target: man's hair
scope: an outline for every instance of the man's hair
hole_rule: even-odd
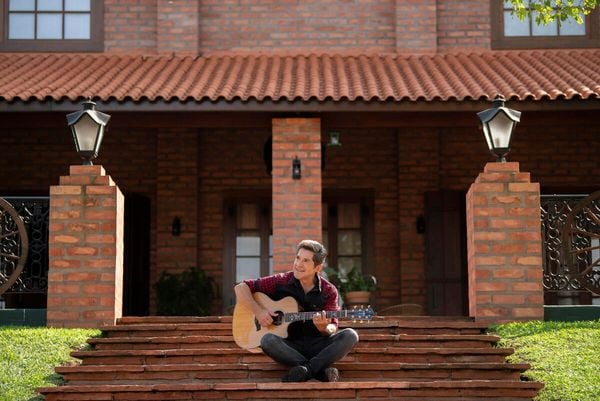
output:
[[[305,249],[313,252],[313,261],[316,266],[324,263],[327,256],[327,251],[325,247],[320,243],[314,240],[308,240],[308,239],[300,242],[297,246],[296,254],[300,249]]]

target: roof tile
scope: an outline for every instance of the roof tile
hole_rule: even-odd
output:
[[[401,54],[302,54],[296,55],[223,53],[197,57],[169,55],[83,54],[0,53],[0,99],[10,102],[16,101],[75,100],[87,97],[103,100],[132,101],[194,101],[309,100],[392,101],[490,99],[500,92],[508,99],[544,99],[600,98],[600,50],[536,50],[407,55]]]

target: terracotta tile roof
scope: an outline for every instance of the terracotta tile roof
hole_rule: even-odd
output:
[[[89,96],[105,101],[128,101],[242,100],[309,100],[392,101],[490,99],[499,92],[509,99],[532,100],[566,98],[600,98],[600,49],[589,50],[541,50],[419,55],[374,54],[366,55],[338,55],[334,54],[282,55],[219,54],[204,56],[152,56],[113,54],[56,54],[0,53],[0,100],[11,101],[77,100]]]

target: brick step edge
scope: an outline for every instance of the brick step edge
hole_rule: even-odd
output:
[[[152,324],[179,323],[232,323],[232,316],[220,316],[147,316],[141,317],[129,316],[125,316],[117,319],[117,325],[123,325]],[[402,321],[424,321],[422,322],[433,321],[474,322],[472,318],[461,316],[388,316],[379,316],[375,315],[374,320],[381,321],[391,321],[395,322]]]
[[[256,356],[265,354],[257,354],[238,348],[210,348],[208,349],[187,349],[145,350],[141,349],[117,350],[104,350],[74,351],[70,353],[71,356],[80,359],[99,357],[115,357],[158,356],[163,357],[174,356],[203,355],[201,356],[216,355],[220,356],[227,355],[239,355],[243,356],[252,355]],[[461,348],[457,347],[447,348],[404,348],[388,347],[384,348],[368,347],[357,347],[348,354],[350,356],[354,354],[428,354],[451,355],[502,355],[506,356],[514,354],[514,349],[510,348]]]
[[[273,363],[227,364],[192,363],[192,364],[134,365],[89,365],[59,366],[54,369],[59,374],[99,372],[134,372],[183,371],[207,371],[222,370],[233,371],[237,370],[248,371],[284,371],[288,368],[281,365]],[[346,372],[355,371],[368,371],[373,370],[382,371],[444,369],[493,370],[514,370],[522,372],[529,369],[530,365],[526,363],[442,363],[413,363],[391,362],[363,362],[359,363],[349,362],[339,362],[333,365]]]
[[[426,319],[404,319],[396,317],[376,317],[372,320],[367,322],[356,322],[340,320],[340,327],[351,327],[361,329],[400,328],[441,329],[470,329],[485,330],[489,327],[487,323],[467,320],[446,319],[448,320],[436,319],[427,317]],[[161,321],[140,321],[134,324],[118,322],[116,325],[108,325],[100,327],[101,330],[108,331],[145,330],[153,329],[158,330],[167,330],[176,329],[187,330],[207,328],[207,329],[231,327],[231,320],[224,317],[207,317],[189,318],[190,320],[171,320],[166,317]]]
[[[285,399],[343,399],[347,400],[364,399],[391,400],[423,398],[428,401],[435,400],[468,400],[479,397],[497,400],[532,400],[537,394],[544,384],[536,382],[470,380],[453,382],[447,381],[412,382],[402,381],[374,382],[350,382],[324,383],[317,382],[295,383],[274,383],[264,382],[242,383],[191,383],[169,384],[127,385],[86,385],[38,388],[38,391],[46,396],[47,401],[67,400],[80,400],[144,399],[150,395],[152,399],[171,400],[188,400],[194,398],[247,399],[251,398],[278,399],[285,393]]]
[[[370,342],[440,342],[449,342],[453,341],[460,342],[470,341],[472,342],[495,343],[500,340],[500,336],[485,334],[421,334],[361,334],[360,339],[361,343]],[[207,342],[234,342],[233,335],[194,335],[184,337],[180,336],[116,337],[96,337],[90,338],[87,342],[91,344],[102,343],[184,343]]]

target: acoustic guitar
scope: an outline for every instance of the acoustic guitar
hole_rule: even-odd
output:
[[[273,324],[267,327],[262,327],[256,318],[251,309],[239,303],[235,306],[232,325],[233,336],[236,344],[242,348],[255,352],[260,352],[259,348],[262,337],[267,333],[271,333],[283,338],[288,336],[287,328],[292,322],[301,321],[312,320],[315,314],[321,311],[300,312],[296,300],[292,297],[286,297],[276,302],[263,293],[257,292],[253,294],[255,301],[263,307],[276,313],[273,319]],[[374,313],[370,307],[364,308],[357,307],[349,310],[331,311],[326,311],[327,318],[349,318],[355,320],[368,320],[372,318]]]

